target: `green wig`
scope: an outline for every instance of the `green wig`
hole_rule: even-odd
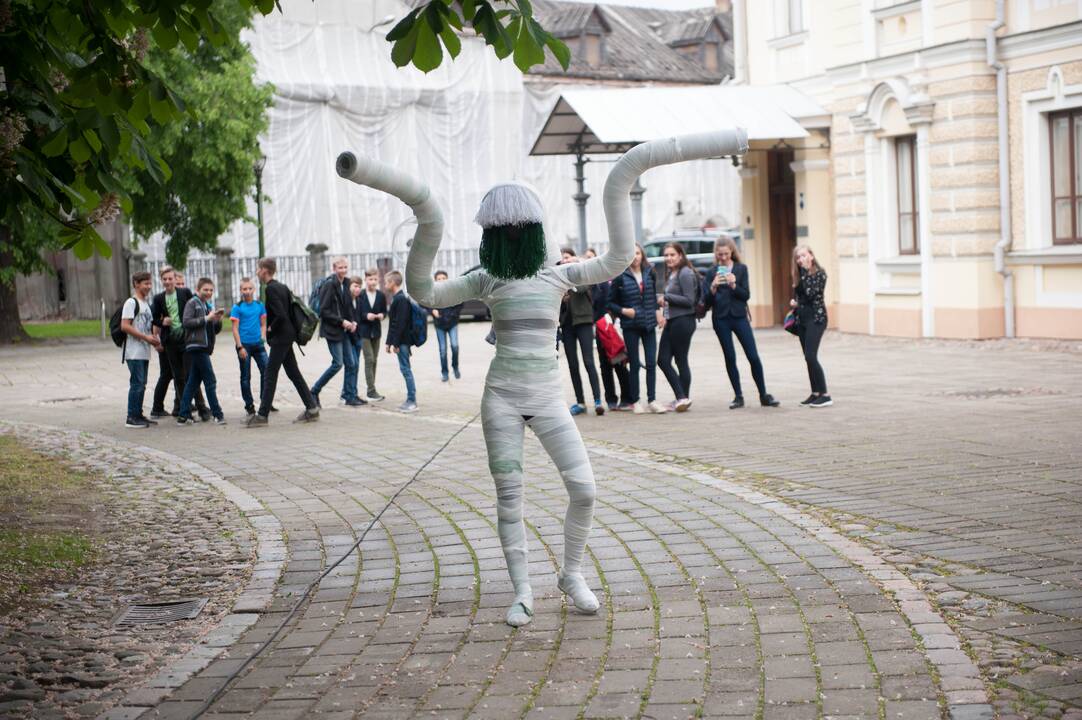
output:
[[[525,279],[533,276],[543,267],[546,255],[544,231],[541,222],[531,222],[519,226],[511,225],[502,225],[483,229],[480,251],[480,264],[492,276],[504,280]]]

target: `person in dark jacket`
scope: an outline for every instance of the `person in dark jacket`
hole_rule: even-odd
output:
[[[759,393],[761,406],[774,407],[780,404],[766,389],[762,363],[758,354],[752,327],[748,317],[747,303],[750,298],[750,284],[747,266],[741,262],[738,248],[731,238],[722,237],[716,241],[714,251],[716,265],[706,273],[703,284],[708,289],[703,294],[704,306],[711,310],[713,327],[722,348],[727,373],[735,395],[728,408],[735,409],[745,407],[734,344],[732,338],[735,334],[751,367],[752,375]]]
[[[161,339],[162,351],[159,355],[159,376],[153,395],[151,418],[158,418],[166,416],[164,402],[171,384],[174,389],[172,416],[180,415],[180,403],[186,383],[190,360],[184,351],[184,331],[182,325],[182,314],[187,303],[193,296],[192,290],[176,285],[178,274],[171,266],[164,266],[159,273],[164,290],[153,297],[151,301],[152,323],[156,334]],[[211,420],[211,412],[207,407],[201,391],[196,387],[194,398],[200,418],[204,421]]]
[[[653,271],[646,261],[642,247],[636,244],[635,255],[628,269],[611,282],[608,309],[619,318],[629,359],[629,399],[635,413],[651,412],[658,413],[668,412],[666,408],[656,401],[656,353],[657,349],[656,330],[659,314]],[[644,353],[648,405],[643,405],[640,400],[639,371],[643,366],[640,356],[640,344]]]
[[[210,357],[214,350],[216,334],[221,330],[221,321],[224,309],[212,309],[211,303],[214,293],[214,282],[206,277],[198,279],[196,286],[197,294],[184,305],[182,320],[184,332],[184,352],[191,356],[190,367],[180,405],[181,409],[176,421],[178,425],[188,425],[194,422],[191,416],[191,402],[195,391],[202,383],[215,423],[223,426],[226,422],[216,394],[216,378]]]
[[[367,404],[350,391],[348,378],[357,370],[350,335],[356,328],[351,310],[350,281],[348,276],[349,266],[346,257],[338,256],[332,263],[334,274],[325,281],[320,290],[320,335],[326,340],[332,363],[311,388],[311,395],[320,407],[320,393],[325,385],[344,367],[346,372],[341,395],[345,404],[350,407],[361,406]]]
[[[623,363],[612,364],[596,330],[599,321],[608,314],[608,299],[612,283],[608,281],[593,286],[592,295],[593,315],[599,370],[607,406],[610,411],[627,411],[633,409],[630,400],[628,369]],[[619,385],[619,396],[617,392],[617,381]]]
[[[416,401],[416,388],[410,360],[412,341],[412,302],[402,290],[402,275],[397,271],[391,271],[385,275],[384,282],[388,294],[393,295],[389,313],[390,319],[386,341],[386,352],[397,354],[400,370],[406,386],[407,398],[398,408],[399,412],[412,413],[418,409]]]
[[[378,271],[375,267],[365,270],[364,290],[359,297],[358,315],[355,319],[358,327],[355,333],[355,339],[359,346],[364,359],[364,367],[367,390],[366,396],[369,400],[381,401],[385,398],[375,388],[375,376],[378,362],[382,329],[382,322],[387,314],[387,305],[384,293],[380,290]]]
[[[798,334],[808,370],[812,394],[800,404],[814,408],[826,407],[834,404],[827,390],[824,370],[818,360],[818,348],[827,327],[827,315],[825,303],[825,288],[827,277],[808,245],[799,245],[794,249],[791,275],[795,297],[789,303],[796,310]]]
[[[700,290],[701,280],[697,272],[691,265],[682,245],[677,242],[666,243],[663,253],[666,267],[666,283],[662,301],[665,320],[658,352],[658,365],[662,370],[675,396],[675,400],[669,408],[678,412],[684,412],[691,407],[690,393],[691,375],[688,359],[692,337],[696,328],[695,308]],[[672,361],[676,360],[677,370],[673,370]]]
[[[464,304],[461,303],[447,308],[433,308],[428,311],[432,317],[439,349],[442,382],[449,382],[449,377],[447,352],[449,343],[451,350],[451,366],[455,379],[461,378],[459,366],[459,356],[458,325]],[[434,278],[436,282],[446,281],[450,276],[443,270],[434,272]]]
[[[561,332],[576,402],[570,409],[571,415],[576,416],[586,412],[583,387],[579,370],[579,356],[581,352],[582,363],[585,367],[593,396],[595,413],[603,416],[605,409],[601,400],[600,386],[594,360],[593,346],[594,342],[592,285],[580,288],[574,288],[565,295],[561,316]],[[580,261],[572,248],[565,248],[561,250],[563,263]]]
[[[279,373],[283,367],[306,408],[293,422],[311,422],[319,419],[319,410],[299,369],[292,347],[297,337],[291,314],[292,293],[288,287],[274,279],[278,267],[274,258],[261,258],[257,264],[257,275],[265,287],[265,300],[267,315],[267,341],[270,349],[264,381],[264,392],[257,413],[248,417],[244,427],[266,426],[273,402]]]

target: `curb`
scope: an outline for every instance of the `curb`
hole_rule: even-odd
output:
[[[156,706],[237,642],[245,630],[252,626],[271,605],[276,584],[285,562],[287,553],[282,524],[254,496],[205,467],[163,451],[91,432],[77,431],[50,425],[0,420],[0,425],[46,430],[78,437],[86,437],[111,445],[120,445],[175,466],[216,489],[229,501],[233,503],[252,526],[256,535],[256,557],[251,576],[228,614],[183,655],[160,669],[158,673],[129,690],[118,704],[98,716],[98,720],[134,720]]]

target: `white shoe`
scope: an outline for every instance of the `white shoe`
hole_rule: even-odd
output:
[[[516,596],[512,605],[508,609],[506,615],[506,623],[513,627],[521,627],[530,623],[533,616],[533,600],[532,595]]]
[[[561,572],[558,578],[558,588],[571,599],[575,608],[580,612],[587,614],[595,614],[599,608],[599,602],[595,594],[590,590],[581,574],[575,573],[565,574]]]
[[[656,400],[648,404],[649,412],[656,414],[663,414],[668,412],[668,408],[663,405]]]
[[[647,412],[647,411],[643,403],[639,402],[633,405],[632,408],[633,414],[643,414]]]
[[[679,413],[685,412],[690,408],[691,404],[691,400],[687,398],[677,400],[674,406],[674,410]]]

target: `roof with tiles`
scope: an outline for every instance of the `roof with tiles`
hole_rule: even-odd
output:
[[[571,46],[572,60],[568,70],[564,71],[550,54],[546,54],[546,64],[533,67],[528,74],[564,79],[709,84],[717,83],[732,72],[731,65],[712,72],[698,62],[679,53],[673,48],[703,42],[713,22],[718,21],[727,42],[732,33],[725,31],[731,21],[728,14],[718,14],[710,8],[684,11],[676,11],[551,0],[535,0],[533,4],[535,16],[544,27]],[[590,65],[574,43],[590,24],[601,24],[606,27],[602,60],[597,67]]]

